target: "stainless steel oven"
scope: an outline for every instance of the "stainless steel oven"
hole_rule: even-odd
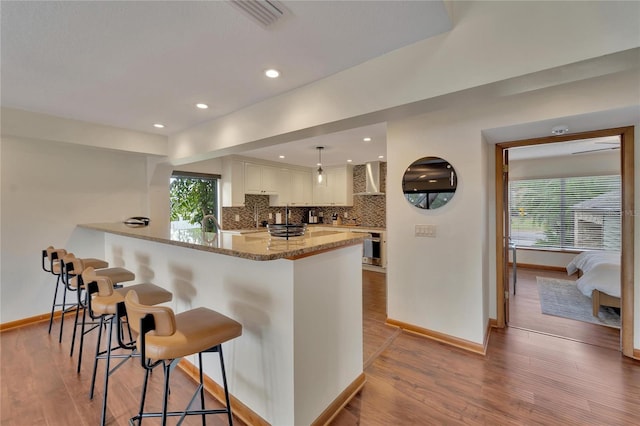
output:
[[[383,250],[384,238],[382,232],[374,232],[363,230],[355,230],[352,232],[360,232],[368,234],[363,243],[363,264],[378,266],[383,266]]]

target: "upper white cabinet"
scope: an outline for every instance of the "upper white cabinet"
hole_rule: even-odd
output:
[[[251,163],[245,163],[244,188],[246,194],[272,195],[278,193],[278,187],[279,177],[278,175],[279,169],[275,167]]]
[[[313,188],[313,204],[320,206],[328,205],[343,206],[353,206],[353,170],[351,166],[342,166],[340,167],[325,168],[324,183],[319,185],[314,183]]]
[[[310,171],[295,170],[291,170],[290,200],[289,204],[293,206],[310,206],[313,202],[313,196],[312,175]]]
[[[285,205],[302,207],[303,206],[311,206],[313,202],[312,191],[313,191],[312,182],[312,175],[310,171],[294,169],[280,169],[278,175],[278,194],[270,196],[270,206],[285,206]]]
[[[269,200],[269,206],[285,206],[291,203],[291,175],[292,171],[288,169],[282,168],[278,168],[276,174],[276,181],[277,195],[270,195]]]
[[[249,161],[245,158],[232,156],[223,158],[222,189],[222,207],[245,207],[245,194],[269,195],[269,202],[271,206],[353,206],[353,172],[351,166],[325,168],[324,181],[321,185],[317,184],[315,173],[311,169],[307,170],[293,166],[289,168]]]
[[[245,191],[244,187],[245,167],[245,162],[229,157],[223,158],[222,189],[222,207],[243,207],[245,204]]]

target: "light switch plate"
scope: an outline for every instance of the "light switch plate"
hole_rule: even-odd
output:
[[[434,225],[415,225],[415,236],[418,237],[432,237],[432,238],[436,237],[436,226]]]
[[[235,219],[236,222],[239,222],[240,219],[239,214],[236,214],[234,219]]]

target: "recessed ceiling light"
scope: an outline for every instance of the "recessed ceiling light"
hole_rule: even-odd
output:
[[[265,71],[265,75],[270,78],[275,78],[279,77],[280,73],[278,70],[274,69],[269,69]]]
[[[568,126],[564,125],[560,125],[552,128],[551,131],[552,134],[557,136],[566,134],[570,131],[569,130]]]
[[[372,140],[370,137],[366,137],[362,139],[364,140],[362,141],[369,142]]]
[[[207,104],[203,103],[197,103],[196,106],[197,108],[202,109],[207,109],[210,107]]]
[[[382,159],[385,157],[383,155],[379,155],[378,158],[378,159]]]
[[[280,160],[281,159],[284,159],[286,157],[283,155],[279,155]]]
[[[153,124],[154,127],[159,128],[164,128],[165,126],[165,125],[158,123]]]
[[[352,159],[348,159],[347,162],[350,163],[353,161]]]

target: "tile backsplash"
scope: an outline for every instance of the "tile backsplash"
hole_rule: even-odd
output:
[[[350,223],[354,220],[359,225],[373,227],[386,227],[386,195],[353,195],[353,207],[324,206],[320,207],[289,207],[290,216],[289,223],[307,222],[309,210],[314,209],[317,213],[322,212],[325,223],[331,223],[331,216],[335,213],[342,218],[346,212],[349,219],[343,219],[344,223]],[[276,213],[280,213],[284,223],[285,217],[285,207],[269,207],[269,195],[245,195],[245,207],[228,207],[222,208],[222,225],[224,229],[244,229],[256,227],[256,212],[259,226],[262,222],[275,223]],[[354,176],[353,193],[365,191],[365,165],[356,165],[353,169]],[[381,167],[381,191],[384,192],[386,188],[386,163],[382,162]],[[238,214],[239,221],[234,220]],[[272,218],[268,219],[270,212]]]

